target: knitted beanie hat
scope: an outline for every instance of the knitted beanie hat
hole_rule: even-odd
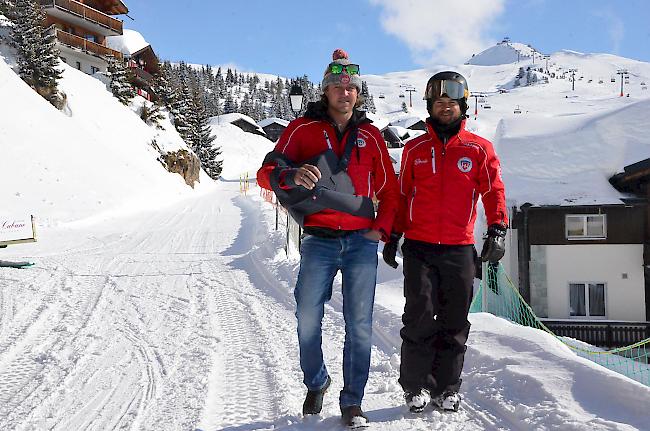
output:
[[[336,74],[330,72],[330,65],[333,64],[347,65],[352,64],[349,60],[348,54],[343,49],[337,48],[332,55],[332,62],[328,66],[324,73],[324,76],[321,85],[322,90],[325,91],[326,87],[331,84],[338,85],[346,85],[350,84],[356,86],[359,93],[362,91],[362,82],[359,74],[350,75],[344,71],[342,73]]]

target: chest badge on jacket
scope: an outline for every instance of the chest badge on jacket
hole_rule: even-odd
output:
[[[366,145],[366,141],[362,138],[358,138],[356,143],[358,148],[364,148]]]
[[[458,160],[457,165],[458,168],[461,172],[465,173],[469,172],[472,168],[473,164],[471,159],[467,157],[463,157]]]

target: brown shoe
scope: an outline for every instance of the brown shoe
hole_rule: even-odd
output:
[[[321,389],[312,391],[313,390],[308,390],[305,400],[303,404],[303,415],[310,415],[319,414],[322,409],[324,395],[331,383],[331,379],[328,375],[325,385]]]
[[[342,407],[341,410],[342,416],[342,420],[346,426],[350,429],[358,429],[365,428],[369,427],[369,421],[367,417],[363,412],[360,406],[350,406],[346,407]]]

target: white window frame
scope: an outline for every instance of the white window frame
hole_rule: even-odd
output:
[[[568,240],[601,240],[607,238],[607,219],[606,214],[565,214],[565,238]],[[587,235],[587,221],[588,217],[599,217],[602,219],[603,229],[603,236],[591,236]],[[573,217],[582,218],[583,224],[583,229],[584,235],[569,235],[568,228],[568,221],[569,217]]]
[[[568,314],[568,319],[574,319],[578,320],[582,319],[597,320],[608,320],[608,289],[607,282],[601,281],[569,281],[567,284]],[[602,284],[604,287],[604,298],[605,312],[604,316],[589,316],[589,295],[588,286],[591,284]],[[571,303],[571,284],[582,284],[584,289],[585,297],[585,316],[572,316],[570,311]]]

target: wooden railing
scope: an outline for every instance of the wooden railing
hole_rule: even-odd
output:
[[[149,84],[151,84],[153,80],[153,76],[148,72],[141,68],[137,66],[131,66],[131,69],[135,75],[137,77],[143,81]]]
[[[122,60],[122,53],[107,47],[85,39],[58,29],[56,29],[56,37],[59,42],[63,44],[82,49],[84,51],[101,56],[113,56],[118,59]]]
[[[542,319],[542,322],[554,333],[559,336],[574,338],[595,346],[610,348],[627,346],[650,337],[650,322],[618,322],[608,321],[604,322],[586,321],[562,321]]]
[[[49,7],[54,7],[65,10],[70,13],[114,31],[120,34],[123,34],[123,25],[122,21],[114,18],[106,14],[74,0],[40,0],[40,4],[46,8]]]

